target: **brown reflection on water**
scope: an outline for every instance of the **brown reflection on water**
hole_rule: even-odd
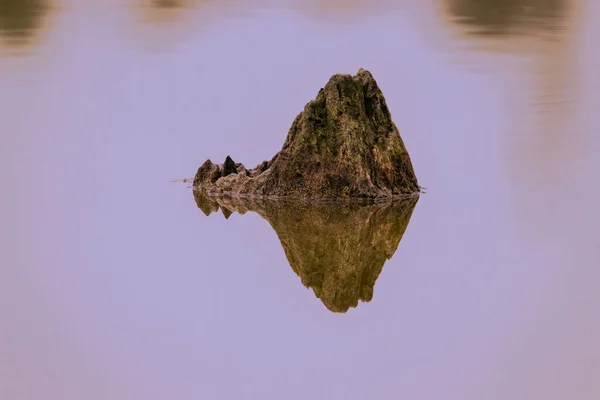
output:
[[[138,3],[142,15],[142,19],[148,22],[159,23],[164,22],[179,23],[188,18],[195,18],[199,16],[205,17],[210,17],[216,14],[221,15],[223,11],[230,13],[237,13],[242,6],[240,0],[227,0],[223,1],[211,0],[143,0]]]
[[[358,18],[367,16],[400,8],[406,5],[407,1],[397,0],[316,0],[301,1],[296,0],[292,2],[291,7],[305,12],[312,17],[316,19],[335,20],[343,20],[351,16],[353,20]]]
[[[184,4],[184,2],[179,0],[155,0],[152,2],[155,7],[162,8],[173,8],[182,7]]]
[[[575,128],[578,124],[576,108],[584,99],[579,98],[578,83],[579,70],[577,40],[578,15],[575,1],[566,0],[447,0],[447,10],[454,26],[460,28],[469,45],[479,53],[482,59],[494,56],[494,63],[489,70],[497,81],[502,82],[508,115],[506,130],[500,139],[504,148],[506,169],[514,187],[520,189],[522,194],[529,192],[539,201],[537,194],[549,195],[557,186],[563,184],[565,175],[573,173],[574,162],[582,150],[584,143],[583,133]],[[531,214],[540,210],[539,206],[535,206],[524,214]],[[522,206],[527,203],[520,200],[518,204]]]
[[[521,79],[522,85],[529,88],[529,96],[518,102],[526,109],[532,110],[514,121],[524,129],[515,128],[515,132],[506,137],[510,146],[510,150],[515,156],[510,164],[516,176],[527,185],[545,186],[552,187],[562,182],[565,173],[572,173],[573,162],[581,153],[584,142],[584,133],[577,128],[576,105],[582,101],[578,95],[577,83],[578,79],[578,66],[571,42],[566,40],[547,43],[544,52],[531,61],[529,67],[525,69],[529,83],[525,77]],[[525,101],[530,101],[530,106],[526,107]]]
[[[49,9],[49,5],[47,1],[43,0],[0,0],[0,33],[1,41],[9,45],[20,46],[27,45],[34,41],[43,25],[44,19]]]
[[[233,16],[241,16],[246,11],[244,3],[239,0],[227,0],[223,1],[211,0],[138,0],[135,19],[140,22],[136,27],[137,40],[146,43],[145,47],[154,51],[173,50],[175,45],[198,37],[198,32],[218,22],[222,22],[225,18]]]
[[[156,24],[168,24],[170,25],[186,17],[185,14],[190,12],[189,8],[192,6],[189,1],[179,0],[146,0],[140,4],[139,9],[141,13],[141,17],[144,22]]]
[[[144,48],[154,51],[172,50],[174,45],[192,37],[196,27],[202,25],[198,22],[197,7],[200,1],[184,0],[142,0],[137,3],[135,19],[140,23],[135,25],[136,29],[133,31],[137,42],[141,42]]]
[[[565,0],[448,0],[449,12],[463,24],[471,28],[469,33],[479,35],[504,35],[539,29],[555,30],[560,26],[551,20],[563,17],[567,5]]]
[[[368,302],[373,298],[374,287],[386,261],[392,258],[408,225],[419,197],[413,197],[386,202],[370,204],[350,203],[341,204],[262,200],[221,197],[209,197],[201,191],[193,190],[197,206],[208,216],[220,209],[227,220],[234,211],[243,214],[252,210],[268,221],[277,234],[292,269],[300,278],[304,286],[313,290],[329,311],[345,313],[351,307],[356,307],[359,301]]]

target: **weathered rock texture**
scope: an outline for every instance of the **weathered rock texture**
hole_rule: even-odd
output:
[[[371,73],[361,68],[355,76],[340,74],[332,76],[326,86],[320,90],[315,100],[309,102],[294,121],[281,151],[271,159],[250,170],[228,157],[224,165],[215,165],[209,159],[199,168],[194,180],[194,186],[201,188],[210,194],[228,193],[235,196],[277,198],[312,198],[319,199],[342,198],[371,198],[388,197],[417,193],[420,189],[409,155],[394,123],[383,95]]]
[[[291,267],[307,288],[312,288],[315,294],[331,312],[345,312],[351,307],[356,307],[359,301],[367,302],[372,299],[375,283],[386,261],[393,256],[407,227],[418,197],[414,196],[374,203],[339,203],[279,201],[233,197],[220,197],[208,196],[204,191],[193,191],[197,205],[207,216],[220,208],[227,219],[233,211],[243,214],[249,211],[256,212],[269,222],[278,236]]]

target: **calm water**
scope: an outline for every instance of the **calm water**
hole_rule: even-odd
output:
[[[600,2],[593,0],[375,0],[240,1],[159,0],[0,0],[0,260],[0,400],[313,399],[597,400],[600,396],[600,157]],[[334,72],[354,73],[363,66],[376,77],[408,148],[420,183],[429,190],[416,204],[344,207],[251,205],[252,212],[230,214],[247,206],[222,205],[208,203],[171,179],[189,177],[206,158],[222,162],[227,154],[251,167],[279,151],[294,117]]]

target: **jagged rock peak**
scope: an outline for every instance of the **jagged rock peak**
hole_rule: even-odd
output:
[[[371,73],[361,68],[356,75],[340,74],[333,75],[317,95],[294,120],[281,151],[269,161],[265,161],[253,169],[247,170],[240,164],[235,164],[229,155],[223,165],[215,166],[209,160],[200,167],[193,184],[211,194],[224,193],[251,197],[328,199],[335,198],[377,198],[419,193],[420,189],[409,155],[389,110],[382,92]]]

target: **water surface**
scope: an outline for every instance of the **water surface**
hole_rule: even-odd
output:
[[[0,203],[0,398],[9,400],[54,399],[398,399],[597,399],[600,395],[600,299],[596,285],[600,278],[599,150],[600,104],[599,2],[591,0],[289,1],[5,0],[0,4],[0,178],[4,191]],[[256,213],[205,216],[187,186],[170,180],[192,176],[204,159],[224,160],[226,155],[251,166],[277,153],[294,118],[334,72],[354,73],[362,66],[376,77],[407,147],[420,182],[429,191],[419,199],[395,249],[365,245],[385,229],[387,217],[369,227],[369,209],[346,214],[313,209],[279,213],[275,223]],[[385,260],[368,302],[353,299],[346,313],[330,311],[341,307],[310,285],[294,265],[315,266],[303,240],[321,235],[326,265],[364,266],[360,258]],[[390,227],[404,220],[389,218]]]

